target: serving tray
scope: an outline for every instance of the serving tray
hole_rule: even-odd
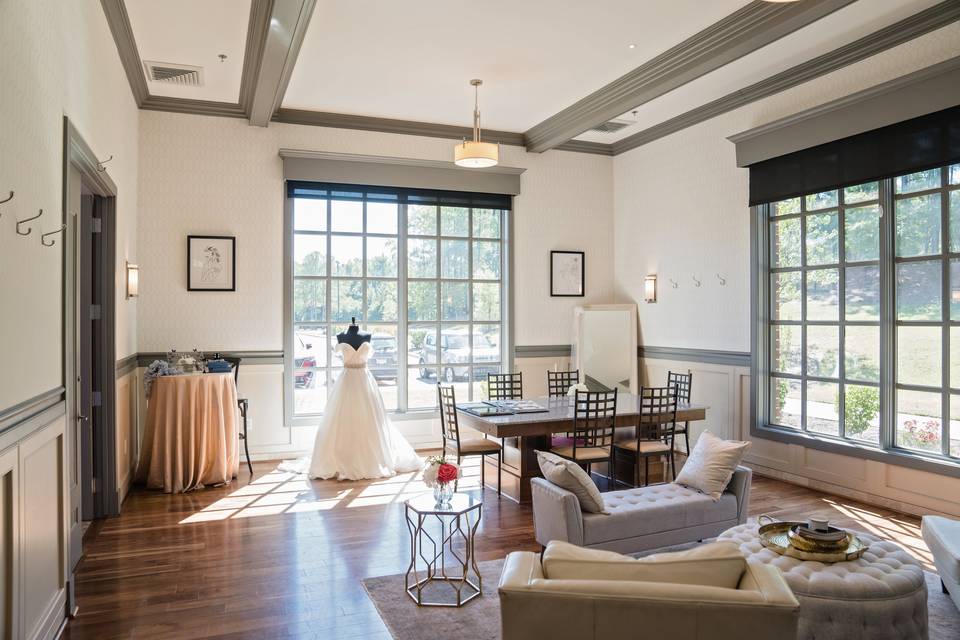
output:
[[[762,515],[758,520],[766,519],[770,521],[759,527],[759,537],[762,545],[780,554],[801,560],[831,563],[854,560],[861,557],[869,547],[864,543],[853,533],[847,532],[846,544],[838,548],[819,549],[812,547],[808,550],[798,548],[791,543],[790,532],[792,528],[806,525],[802,522],[776,521],[771,516]]]

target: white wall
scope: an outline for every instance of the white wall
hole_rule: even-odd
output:
[[[147,352],[197,348],[212,350],[279,350],[283,349],[282,297],[284,183],[279,148],[290,148],[449,161],[454,141],[421,137],[271,123],[268,128],[251,127],[242,120],[143,111],[140,117],[139,255],[141,271],[138,351]],[[572,307],[586,302],[610,302],[613,296],[613,202],[612,157],[556,151],[530,155],[518,147],[502,147],[502,164],[526,168],[521,180],[521,195],[515,198],[514,229],[515,343],[520,345],[571,344]],[[282,423],[282,369],[279,365],[245,366],[241,369],[240,392],[251,400],[253,450],[265,454],[278,454],[310,445],[313,429],[285,429]],[[237,236],[237,291],[226,293],[186,291],[185,250],[187,234],[209,234]],[[548,257],[550,249],[573,249],[586,251],[586,298],[550,298]],[[400,427],[418,445],[440,442],[434,425],[405,422]]]
[[[41,247],[40,234],[58,228],[62,221],[63,149],[63,118],[66,114],[99,158],[115,157],[107,166],[119,191],[117,201],[117,357],[129,355],[136,349],[136,305],[123,299],[123,261],[136,258],[136,238],[138,113],[99,1],[95,0],[1,0],[0,15],[0,200],[14,189],[16,199],[0,208],[0,354],[0,411],[63,385],[62,300],[62,236],[53,247]],[[0,434],[0,484],[11,487],[13,500],[0,502],[0,522],[14,524],[0,536],[0,555],[12,554],[13,563],[0,565],[0,584],[13,584],[13,601],[0,596],[0,621],[13,623],[13,637],[53,638],[65,613],[68,540],[66,530],[70,508],[66,485],[70,447],[64,407],[62,403],[39,416],[45,419],[27,421]],[[36,214],[42,207],[44,216],[30,224],[34,231],[26,237],[15,234],[16,221]]]
[[[960,24],[954,24],[856,64],[684,130],[614,158],[615,227],[615,276],[618,301],[635,300],[639,304],[641,345],[737,351],[750,351],[750,272],[748,170],[736,168],[734,146],[726,137],[960,55]],[[749,431],[749,369],[697,363],[644,360],[642,370],[652,384],[662,383],[668,370],[694,370],[694,401],[709,405],[708,421],[694,425],[695,436],[705,427],[728,438],[753,439],[753,446],[747,460],[761,473],[915,513],[935,511],[960,515],[960,481],[906,468],[751,437]],[[658,274],[658,303],[643,303],[643,278],[649,272]],[[702,280],[702,288],[694,287],[693,275]],[[726,286],[721,286],[716,274],[726,277]],[[670,277],[679,283],[677,290],[670,287]]]
[[[0,315],[0,348],[5,366],[0,367],[0,408],[8,407],[62,384],[60,366],[62,350],[61,271],[61,241],[54,247],[41,247],[39,233],[56,229],[61,223],[63,116],[68,116],[99,158],[116,157],[107,167],[118,188],[118,292],[122,292],[122,261],[125,256],[135,259],[137,187],[137,112],[99,1],[65,2],[54,0],[0,3],[0,78],[4,79],[0,99],[0,200],[14,189],[16,199],[0,208],[0,290],[5,312]],[[136,312],[134,304],[118,304],[117,357],[135,352]],[[32,224],[33,234],[25,237],[15,234],[15,221],[34,215],[42,208],[45,214]]]
[[[639,303],[641,343],[650,346],[749,351],[750,293],[748,170],[736,168],[734,145],[725,138],[731,135],[881,83],[960,54],[960,24],[954,24],[853,65],[614,157],[615,247],[615,276],[618,301],[635,300]],[[643,304],[643,277],[649,273],[658,274],[658,303]],[[721,286],[716,274],[726,277],[726,286]],[[692,277],[703,280],[700,288],[695,287]],[[680,284],[673,290],[669,278]]]

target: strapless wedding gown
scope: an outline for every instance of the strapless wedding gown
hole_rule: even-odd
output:
[[[376,381],[367,368],[367,362],[373,350],[370,342],[364,342],[358,350],[345,343],[338,344],[335,350],[343,356],[344,370],[335,383],[317,433],[312,457],[282,463],[279,469],[299,473],[307,473],[310,478],[352,480],[387,477],[404,472],[419,471],[424,462],[388,418]]]

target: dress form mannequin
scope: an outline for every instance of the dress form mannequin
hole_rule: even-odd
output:
[[[346,331],[337,335],[338,343],[344,343],[348,344],[354,348],[354,350],[358,350],[363,343],[370,342],[372,337],[370,333],[360,331],[359,327],[356,323],[356,318],[353,317],[350,325]]]

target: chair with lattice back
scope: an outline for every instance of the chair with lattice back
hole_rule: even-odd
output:
[[[691,400],[692,380],[692,372],[689,371],[685,374],[668,371],[667,387],[672,388],[676,390],[677,401],[678,405],[682,405],[689,404]],[[685,445],[684,454],[688,456],[690,452],[689,435],[689,421],[676,425],[675,436],[683,435]]]
[[[572,461],[583,467],[589,475],[593,463],[608,462],[607,487],[611,486],[615,479],[614,440],[616,421],[617,389],[610,391],[577,391],[574,400],[574,419],[571,445],[552,446],[550,451],[559,456]]]
[[[673,388],[665,387],[642,387],[639,396],[639,418],[635,439],[618,442],[616,446],[635,455],[635,486],[640,486],[640,460],[644,461],[644,486],[649,483],[649,457],[664,456],[668,458],[671,472],[675,478],[675,466],[673,452],[674,437],[676,424],[676,395]]]
[[[553,371],[547,370],[547,377],[548,397],[566,397],[570,387],[579,383],[579,370],[565,371]]]
[[[515,373],[489,373],[487,376],[487,391],[488,399],[492,401],[505,400],[520,400],[523,396],[522,372]]]
[[[497,455],[497,495],[501,496],[502,462],[502,447],[497,441],[480,438],[461,438],[457,413],[454,386],[438,384],[438,395],[441,419],[442,450],[445,457],[449,452],[456,456],[458,466],[463,457],[480,456],[481,478],[481,491],[485,486],[485,455]]]
[[[245,456],[249,472],[252,476],[253,470],[248,445],[248,440],[247,431],[249,402],[247,398],[237,398],[238,405],[241,417],[242,431],[238,437],[243,441]],[[222,359],[229,363],[234,375],[235,385],[238,385],[240,364],[242,360],[241,358],[224,356]]]

